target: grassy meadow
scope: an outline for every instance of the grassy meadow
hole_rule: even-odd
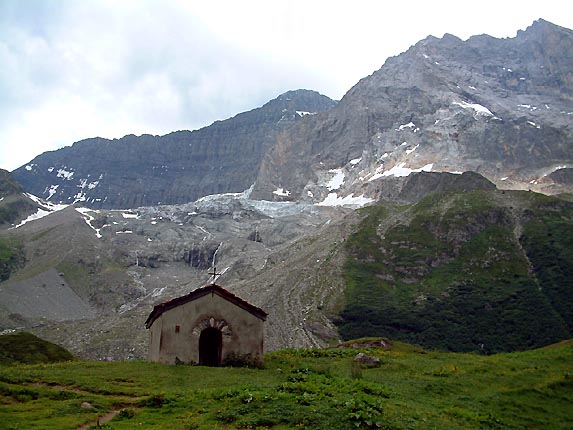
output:
[[[286,350],[267,354],[264,369],[172,366],[135,361],[127,362],[100,362],[74,361],[46,364],[0,366],[0,430],[43,429],[199,429],[354,429],[358,428],[387,429],[573,429],[573,342],[569,341],[546,348],[523,352],[483,355],[464,353],[431,352],[396,342],[390,351],[381,348],[306,350]],[[352,360],[359,351],[380,359],[380,363],[372,367],[357,364]]]

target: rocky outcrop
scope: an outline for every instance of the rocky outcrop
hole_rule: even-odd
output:
[[[299,90],[286,93],[260,107],[196,131],[177,131],[164,136],[143,135],[139,136],[129,135],[117,140],[95,138],[77,142],[73,146],[43,154],[13,172],[15,179],[22,184],[27,191],[53,202],[71,203],[78,202],[91,208],[127,208],[152,205],[185,203],[210,194],[244,191],[255,182],[263,154],[273,145],[277,135],[307,116],[332,108],[336,102],[313,91]]]
[[[496,189],[495,185],[482,176],[474,172],[465,172],[461,175],[448,173],[428,172],[420,172],[409,176],[400,192],[396,200],[408,202],[415,202],[428,195],[435,193],[451,192],[458,193],[466,193],[480,190],[487,191],[491,191]]]

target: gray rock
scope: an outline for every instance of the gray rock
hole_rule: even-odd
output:
[[[355,356],[353,361],[356,362],[367,365],[373,365],[381,363],[379,358],[370,356],[361,352],[362,353],[359,353]]]

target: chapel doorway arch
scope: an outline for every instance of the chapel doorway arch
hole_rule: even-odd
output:
[[[199,364],[201,365],[217,367],[221,365],[222,339],[222,331],[214,327],[208,327],[201,331],[199,342]]]

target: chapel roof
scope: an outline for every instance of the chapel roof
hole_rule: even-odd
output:
[[[256,317],[264,321],[265,321],[268,314],[262,309],[253,305],[237,296],[220,286],[215,284],[210,284],[197,289],[186,295],[178,297],[168,301],[156,305],[147,319],[145,325],[149,329],[155,320],[161,316],[164,312],[182,305],[197,299],[211,293],[219,296],[247,311]]]

